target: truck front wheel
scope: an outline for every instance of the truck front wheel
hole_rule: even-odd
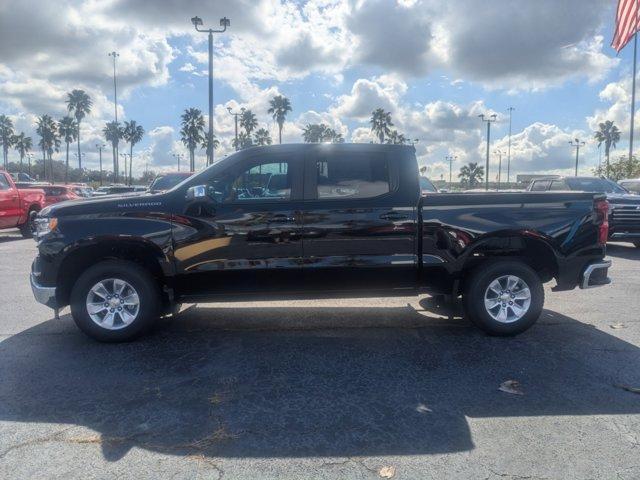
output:
[[[536,322],[542,312],[544,301],[544,291],[542,283],[535,271],[525,264],[518,261],[495,261],[475,269],[468,281],[463,296],[463,303],[466,315],[475,325],[490,335],[504,336],[515,335],[528,329]]]
[[[134,263],[120,260],[108,260],[95,265],[86,270],[77,280],[71,292],[71,310],[74,321],[83,332],[98,341],[111,342],[129,341],[146,332],[159,316],[159,307],[161,303],[159,288],[153,277],[145,270]]]

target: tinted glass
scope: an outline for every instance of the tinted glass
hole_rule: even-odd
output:
[[[165,174],[167,175],[158,176],[153,182],[149,188],[152,190],[168,190],[179,184],[181,182],[189,175],[177,174]]]
[[[571,190],[602,193],[619,193],[623,194],[628,192],[626,190],[610,180],[599,178],[567,178],[566,182],[569,186]]]
[[[59,187],[42,187],[45,192],[46,196],[60,196],[65,194],[66,192],[67,191],[63,188]]]
[[[208,185],[208,194],[220,203],[230,203],[250,201],[261,201],[288,200],[291,196],[291,177],[289,165],[286,161],[266,161],[246,167],[239,172],[233,169],[211,180]]]
[[[563,191],[570,190],[567,185],[564,181],[556,181],[551,181],[551,185],[549,190],[554,191]]]
[[[550,185],[550,181],[535,181],[532,186],[531,191],[546,191]]]
[[[339,158],[324,159],[317,162],[317,199],[351,198],[370,198],[388,193],[390,189],[388,166],[384,155],[360,154],[350,154]]]
[[[8,181],[4,175],[0,174],[0,190],[7,190],[9,189],[9,185]]]
[[[626,181],[620,182],[621,185],[629,191],[636,193],[640,193],[640,180],[634,180],[630,181]]]
[[[426,191],[431,192],[436,194],[437,190],[430,180],[428,178],[424,177],[420,177],[419,181],[420,183],[420,187],[422,191]]]

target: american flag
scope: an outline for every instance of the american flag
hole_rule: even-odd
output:
[[[631,40],[638,29],[638,0],[619,0],[618,3],[616,17],[616,27],[611,46],[618,52]]]

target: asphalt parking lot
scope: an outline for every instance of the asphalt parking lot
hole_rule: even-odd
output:
[[[0,234],[0,478],[278,478],[375,479],[385,475],[400,479],[483,478],[489,479],[554,478],[640,478],[640,395],[620,387],[640,387],[640,250],[624,244],[610,246],[612,286],[591,290],[548,294],[545,313],[535,328],[516,338],[489,338],[429,298],[404,298],[305,302],[206,304],[187,308],[175,318],[164,321],[151,336],[130,344],[104,345],[88,339],[75,326],[66,309],[57,321],[50,310],[34,302],[27,281],[35,244],[11,231]],[[500,384],[511,379],[519,382],[522,395],[500,392]]]

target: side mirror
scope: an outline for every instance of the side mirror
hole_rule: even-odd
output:
[[[199,185],[195,186],[189,187],[186,193],[186,199],[190,201],[195,200],[202,199],[206,197],[207,187],[204,185]]]

